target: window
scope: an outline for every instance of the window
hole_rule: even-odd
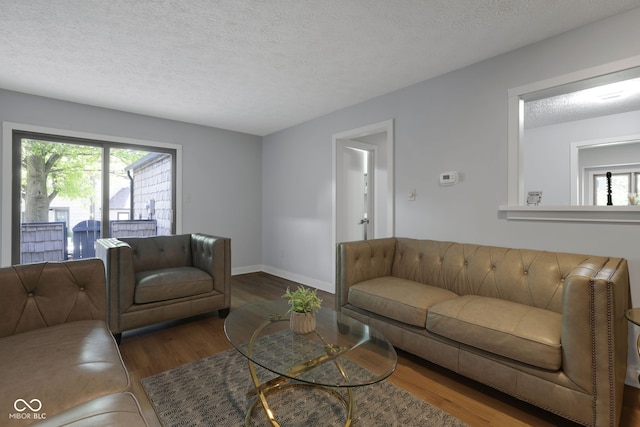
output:
[[[592,195],[591,204],[598,206],[604,206],[608,205],[608,194],[607,173],[611,173],[611,205],[616,206],[633,205],[637,204],[638,183],[640,180],[640,165],[632,170],[621,170],[615,171],[603,169],[595,169],[588,172],[590,177],[589,182],[592,186],[588,190]]]
[[[509,90],[508,149],[508,182],[507,205],[500,206],[499,210],[506,213],[506,219],[523,220],[544,220],[640,223],[640,210],[626,207],[595,206],[586,202],[594,197],[592,192],[587,193],[585,189],[594,185],[579,176],[583,171],[571,153],[572,141],[609,141],[625,135],[638,135],[637,119],[620,121],[613,125],[607,122],[640,114],[640,104],[635,103],[640,97],[631,94],[640,88],[640,56],[626,59],[515,88]],[[526,198],[529,191],[542,191],[544,195],[540,206],[526,206]],[[589,99],[591,107],[585,103],[575,104],[576,108],[563,109],[563,104],[562,98]],[[588,124],[570,129],[569,124],[576,124],[582,120],[591,120]],[[558,105],[558,109],[544,109],[549,115],[536,107]],[[560,122],[554,123],[538,120],[540,115]],[[626,81],[624,89],[610,84],[622,81]],[[636,157],[624,161],[629,164],[640,164]],[[590,90],[597,87],[608,91],[604,93]],[[554,125],[558,131],[544,133]],[[573,135],[568,135],[568,130],[574,131]]]
[[[19,131],[14,130],[12,146],[13,158],[11,248],[11,263],[14,264],[95,256],[95,239],[102,237],[119,237],[175,234],[176,178],[176,149]]]

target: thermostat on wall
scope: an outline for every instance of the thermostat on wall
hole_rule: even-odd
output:
[[[452,185],[458,182],[458,172],[456,171],[451,171],[440,174],[440,176],[439,181],[441,185]]]

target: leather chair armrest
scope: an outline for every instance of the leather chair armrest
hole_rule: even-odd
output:
[[[102,259],[105,266],[108,304],[107,309],[108,324],[113,334],[117,334],[122,332],[119,319],[119,314],[126,312],[134,303],[135,285],[135,275],[132,250],[129,244],[115,238],[106,238],[96,240],[96,256]]]

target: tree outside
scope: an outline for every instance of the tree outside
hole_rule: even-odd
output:
[[[139,236],[149,232],[171,234],[172,207],[172,168],[171,155],[115,146],[87,141],[83,143],[61,142],[25,136],[20,141],[21,174],[20,179],[20,258],[16,263],[47,261],[93,256],[93,243],[102,233],[102,221],[110,221],[110,233],[116,231],[120,236],[131,235]],[[105,154],[109,156],[109,171],[103,171]],[[164,221],[169,223],[169,229],[161,230],[159,225]],[[167,156],[169,161],[163,163],[151,162]],[[151,163],[169,166],[152,169]],[[101,202],[106,194],[108,202],[104,207]],[[164,200],[165,193],[169,195],[168,201]],[[149,173],[157,170],[161,175]],[[153,218],[153,224],[147,220]]]
[[[95,181],[100,178],[100,171],[102,151],[99,147],[23,139],[22,144],[22,194],[25,205],[24,222],[48,222],[48,215],[51,202],[58,196],[66,197],[72,199],[91,199],[95,189]]]
[[[101,147],[30,139],[22,139],[22,195],[24,203],[24,222],[48,222],[51,203],[56,197],[60,197],[72,200],[83,200],[91,211],[95,215],[96,194],[101,182],[102,159],[103,151]],[[121,176],[125,174],[124,167],[136,161],[147,153],[128,149],[111,149],[112,173]]]

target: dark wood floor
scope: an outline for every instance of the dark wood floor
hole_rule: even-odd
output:
[[[565,420],[430,363],[405,352],[398,351],[398,368],[389,381],[449,413],[473,427],[478,426],[514,427],[519,426],[576,426]],[[120,349],[131,376],[132,387],[151,426],[159,425],[152,408],[140,384],[140,379],[205,357],[231,348],[224,334],[223,321],[214,313],[180,321],[161,324],[151,327],[124,333]],[[280,298],[288,286],[295,288],[299,284],[264,273],[252,273],[232,277],[232,309],[253,301]],[[625,397],[621,427],[640,426],[640,392],[635,388],[626,386]],[[334,308],[334,295],[319,291],[325,306]]]

